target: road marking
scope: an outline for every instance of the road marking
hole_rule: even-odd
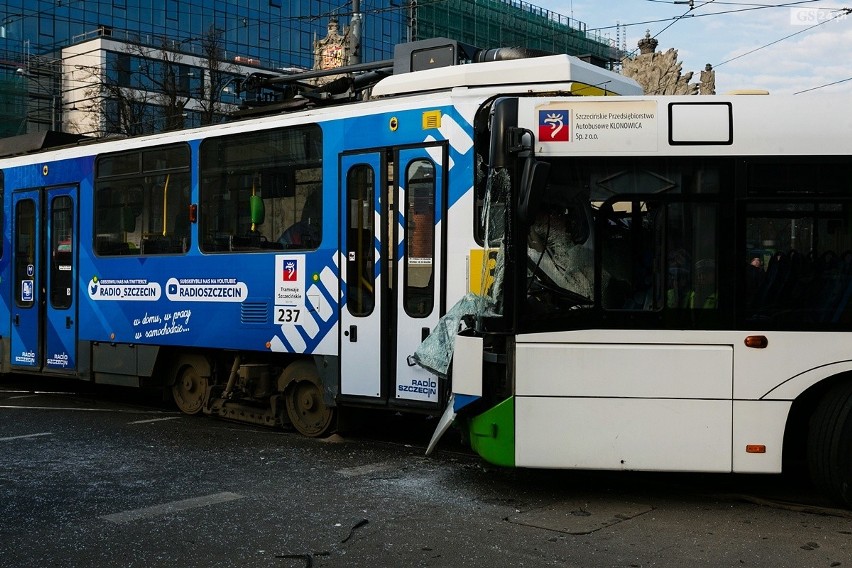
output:
[[[172,416],[170,417],[158,418],[143,420],[133,421],[127,424],[141,424],[155,422],[173,420],[182,418],[179,416]]]
[[[110,522],[118,524],[132,521],[142,519],[166,515],[175,512],[187,510],[231,501],[240,499],[244,496],[235,493],[227,492],[224,492],[215,494],[178,501],[171,502],[144,508],[136,509],[108,515],[101,516],[100,518]]]
[[[338,470],[335,472],[346,477],[353,477],[365,475],[382,472],[398,468],[399,466],[398,462],[394,461],[387,461],[383,462],[380,462]]]
[[[7,397],[7,400],[14,400],[30,398],[38,397],[40,395],[34,394],[29,394],[25,395],[13,396]]]
[[[179,414],[176,412],[172,413],[168,412],[160,412],[148,410],[115,409],[99,408],[58,407],[30,406],[16,405],[0,405],[0,409],[16,409],[31,410],[76,411],[99,412],[128,413],[126,414]]]
[[[0,438],[0,442],[7,441],[22,439],[38,437],[44,436],[48,436],[54,434],[51,432],[42,432],[44,433],[39,433],[24,435],[8,437]]]
[[[40,394],[59,395],[78,395],[79,393],[60,391],[19,390],[7,389],[0,389],[0,393],[24,393],[40,395]]]

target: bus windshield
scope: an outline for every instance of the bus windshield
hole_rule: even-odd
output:
[[[536,212],[518,236],[526,242],[525,304],[520,311],[521,317],[531,320],[559,318],[574,310],[642,311],[655,312],[665,309],[716,310],[717,252],[719,241],[717,196],[729,177],[727,164],[718,160],[689,158],[563,158],[552,160],[548,185]]]

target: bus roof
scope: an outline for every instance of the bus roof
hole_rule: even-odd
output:
[[[478,87],[498,85],[539,85],[543,87],[559,83],[574,83],[571,92],[579,92],[578,87],[587,86],[594,89],[596,94],[643,95],[642,89],[634,80],[591,64],[572,56],[563,54],[502,61],[496,61],[444,67],[390,76],[381,80],[373,87],[372,96],[377,97],[451,89],[458,87]]]

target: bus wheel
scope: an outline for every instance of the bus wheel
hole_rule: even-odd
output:
[[[808,464],[811,477],[816,486],[831,498],[852,507],[852,382],[846,381],[831,388],[823,397],[811,418],[808,439]]]
[[[286,368],[284,374],[294,378],[285,389],[285,404],[287,415],[294,428],[303,435],[310,437],[319,437],[328,433],[332,426],[334,417],[334,409],[325,404],[319,376],[314,365],[306,362],[296,362]]]
[[[172,392],[173,398],[179,410],[185,414],[192,415],[196,414],[202,409],[208,385],[207,379],[199,374],[193,365],[187,365],[181,368],[172,388]]]

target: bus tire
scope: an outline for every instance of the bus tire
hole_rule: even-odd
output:
[[[827,391],[817,406],[810,420],[807,451],[810,476],[814,484],[830,498],[847,506],[852,506],[852,381],[845,381],[834,386]]]

